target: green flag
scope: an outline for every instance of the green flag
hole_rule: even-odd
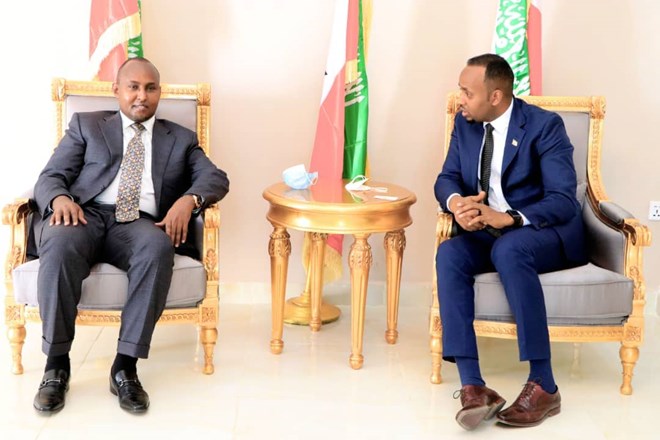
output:
[[[505,58],[512,68],[515,77],[513,95],[521,96],[530,94],[530,69],[527,36],[528,8],[528,0],[499,0],[493,43],[493,52]]]
[[[364,17],[370,17],[369,10],[364,15],[363,0],[359,0],[359,7],[357,52],[355,60],[347,62],[346,69],[345,101],[344,144],[343,178],[352,178],[358,175],[364,175],[366,171],[367,157],[367,134],[369,105],[368,92],[368,84],[366,68],[366,59],[364,39]]]
[[[143,52],[142,33],[135,37],[128,40],[127,49],[127,54],[128,58],[143,57]],[[142,1],[138,0],[137,5],[138,3],[138,10],[140,22],[141,22],[141,2]]]

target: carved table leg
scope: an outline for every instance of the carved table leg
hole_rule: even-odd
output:
[[[312,331],[319,331],[322,323],[321,316],[322,289],[323,287],[323,267],[325,247],[327,238],[327,234],[314,232],[312,235],[312,244],[310,268],[311,272],[311,317],[309,325]]]
[[[370,234],[355,234],[355,240],[351,247],[349,257],[349,264],[351,275],[351,315],[352,350],[349,360],[350,366],[354,369],[361,369],[364,359],[362,353],[366,299],[369,271],[372,260],[372,255],[371,248],[367,241]]]
[[[269,248],[269,253],[271,261],[271,284],[272,306],[272,337],[270,343],[270,349],[272,354],[280,354],[283,349],[283,342],[282,338],[283,330],[283,319],[285,292],[287,279],[288,261],[291,250],[290,236],[284,227],[274,224],[274,232],[270,235]]]
[[[388,232],[385,236],[384,242],[386,254],[387,296],[387,329],[385,335],[386,341],[390,344],[395,344],[398,337],[397,325],[398,319],[399,298],[400,288],[403,251],[406,245],[405,235],[403,229],[398,231]]]

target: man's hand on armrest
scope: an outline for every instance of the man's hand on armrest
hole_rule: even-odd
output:
[[[189,222],[193,211],[196,207],[195,201],[192,195],[186,194],[181,197],[175,202],[161,222],[154,224],[159,227],[163,227],[166,233],[170,238],[176,248],[181,244],[186,242]]]

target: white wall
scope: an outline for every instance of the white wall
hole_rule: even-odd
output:
[[[262,189],[279,179],[281,170],[296,163],[308,163],[313,141],[334,5],[333,0],[186,0],[143,0],[143,31],[145,54],[159,67],[163,82],[180,83],[210,82],[212,86],[212,159],[229,174],[232,190],[222,204],[221,277],[227,289],[242,294],[235,286],[254,286],[265,302],[270,278],[267,244],[271,227],[265,219],[266,203],[261,196]],[[445,96],[456,87],[458,73],[469,56],[489,51],[497,0],[452,1],[448,0],[375,1],[368,66],[371,99],[369,137],[372,177],[401,184],[417,193],[418,202],[413,208],[414,224],[408,229],[403,276],[404,287],[431,282],[435,202],[431,188],[442,162]],[[557,0],[544,2],[544,93],[548,95],[605,95],[608,101],[602,162],[603,178],[609,196],[646,221],[649,200],[660,200],[660,150],[652,134],[659,122],[653,105],[660,101],[657,80],[660,76],[659,42],[660,3],[652,0]],[[0,203],[31,186],[54,145],[50,80],[55,75],[83,80],[87,55],[89,0],[62,1],[12,2],[2,8],[0,31],[4,67],[0,73],[3,101],[0,110],[2,145],[0,165]],[[660,253],[655,245],[646,252],[645,272],[649,294],[660,290]],[[384,281],[381,234],[370,239],[375,257],[370,279]],[[289,272],[289,282],[303,283],[298,234],[292,233],[294,247]],[[658,223],[648,223],[656,236],[660,231]],[[0,234],[3,255],[7,236]]]

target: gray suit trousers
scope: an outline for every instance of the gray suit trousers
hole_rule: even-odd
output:
[[[77,307],[81,297],[82,282],[90,273],[91,267],[98,262],[107,262],[127,272],[128,276],[128,299],[122,311],[117,353],[147,359],[154,327],[164,309],[173,271],[174,247],[170,239],[163,230],[154,225],[154,220],[147,215],[129,223],[116,223],[114,216],[114,205],[91,205],[83,207],[87,225],[80,224],[76,226],[49,225],[50,216],[46,217],[37,228],[37,246],[40,262],[38,278],[38,299],[43,328],[42,350],[45,354],[51,356],[63,355],[69,352],[74,338]]]

